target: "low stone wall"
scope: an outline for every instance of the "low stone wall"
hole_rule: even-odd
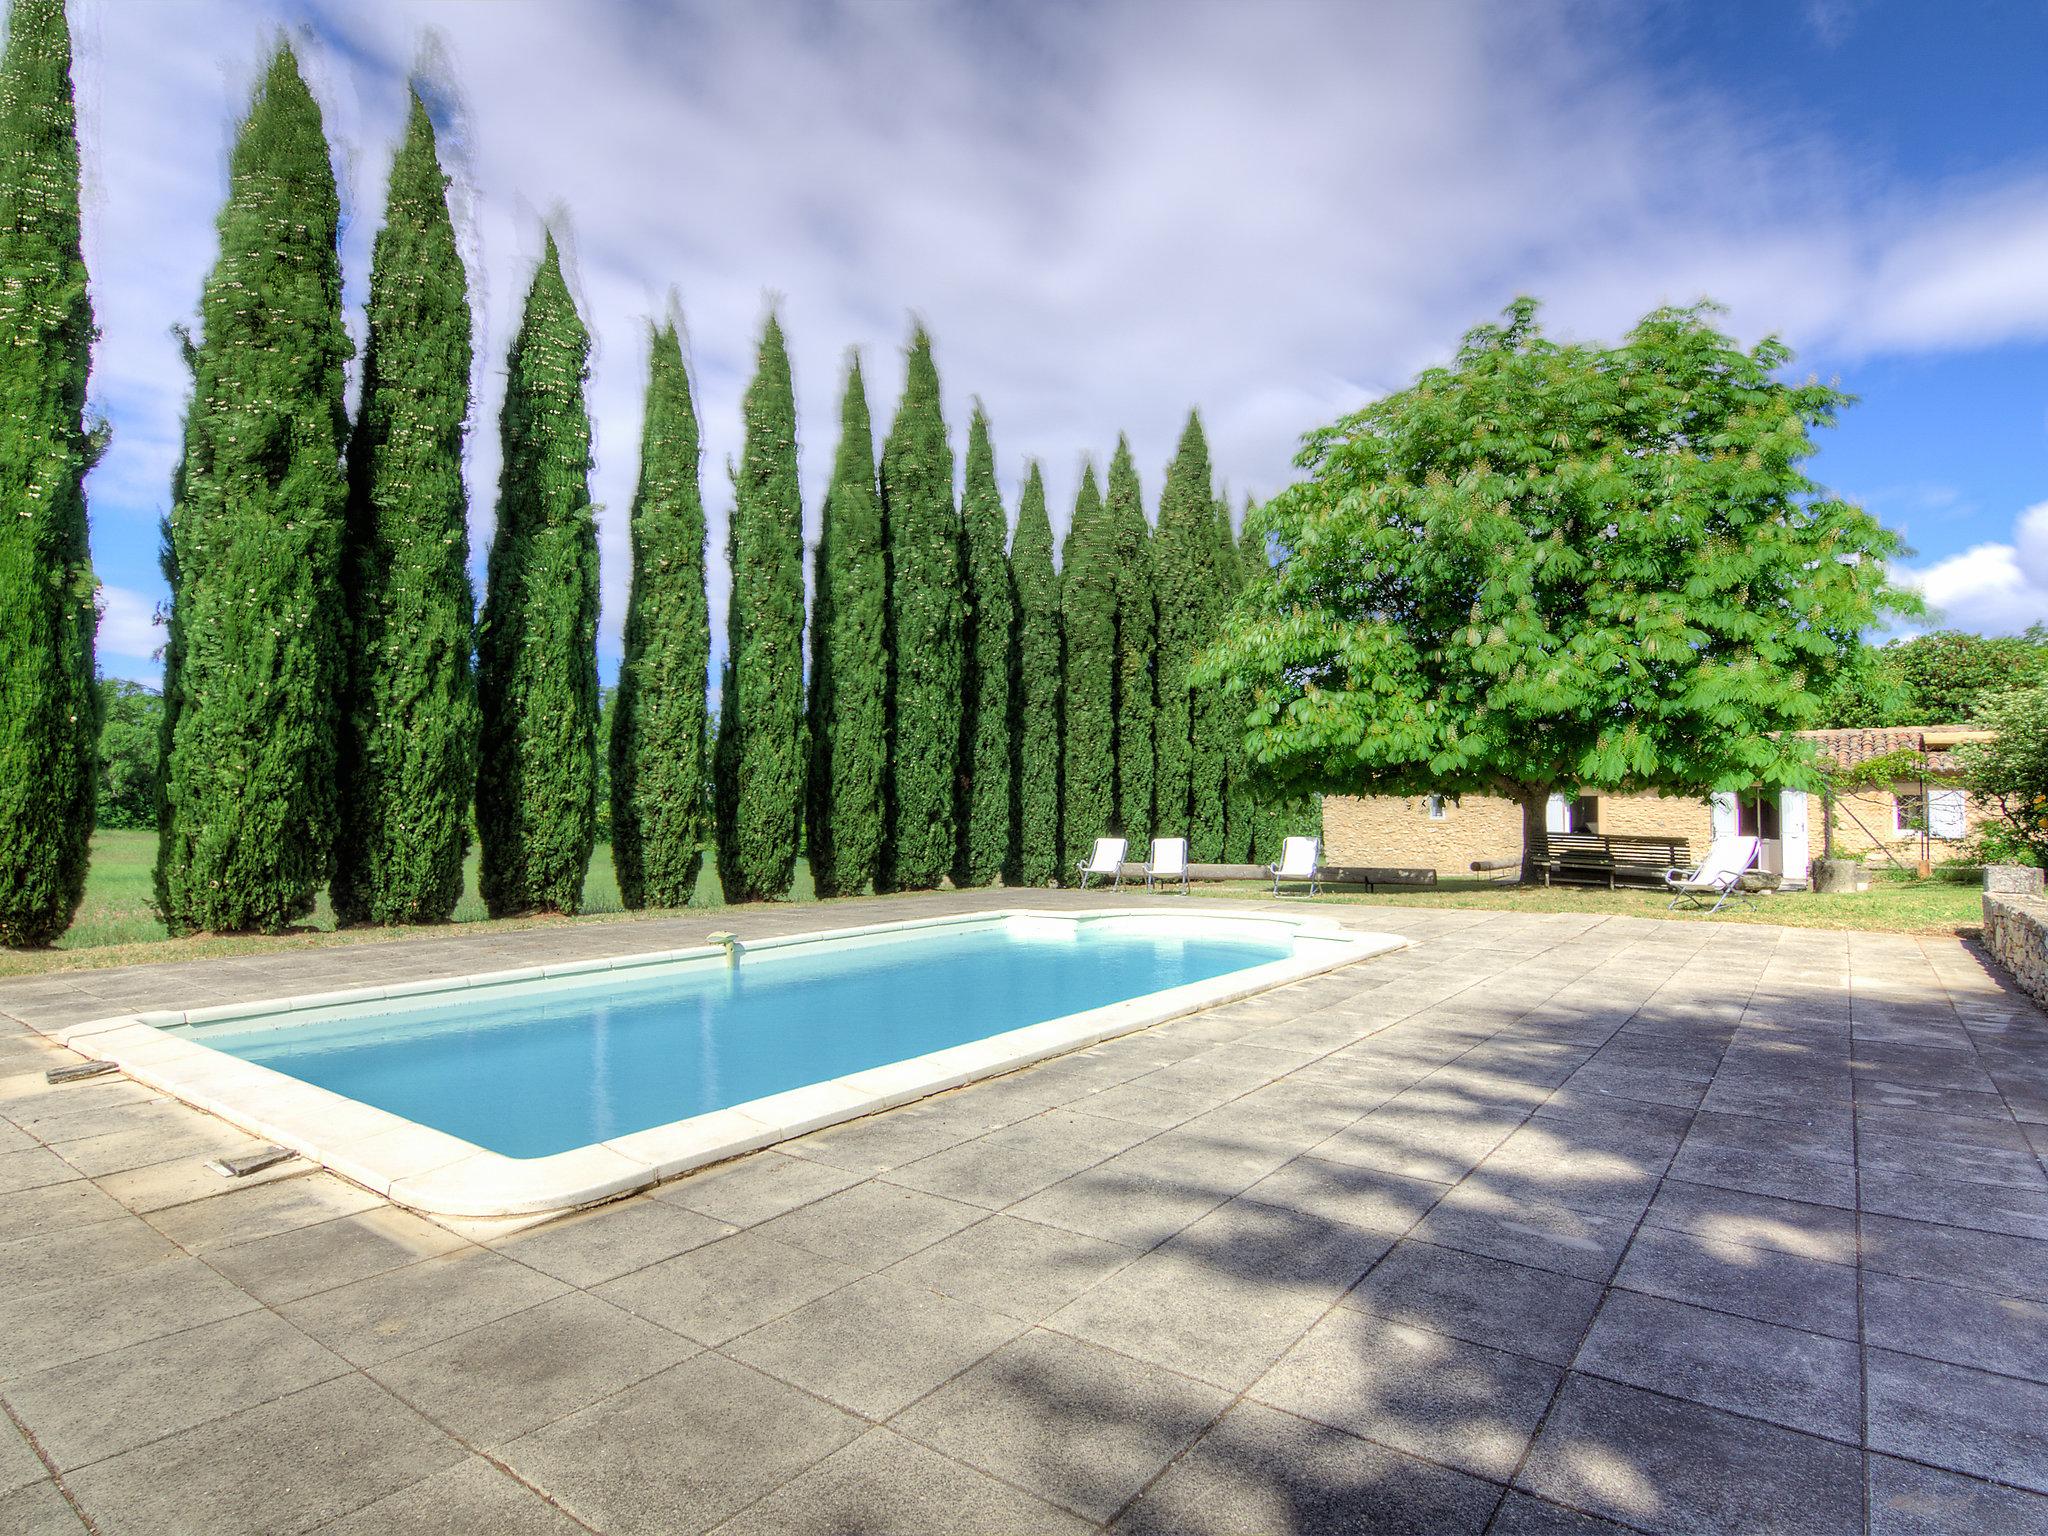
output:
[[[2048,1007],[2048,897],[2043,894],[2043,871],[2015,866],[1989,866],[1985,872],[1983,944],[2012,975],[2024,991]]]

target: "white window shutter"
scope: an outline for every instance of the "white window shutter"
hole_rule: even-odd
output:
[[[1737,797],[1734,792],[1718,792],[1711,796],[1711,825],[1713,837],[1719,838],[1736,835],[1739,823]]]
[[[1546,810],[1546,832],[1563,834],[1571,832],[1571,796],[1553,793],[1549,797]]]
[[[1928,829],[1933,837],[1950,840],[1959,840],[1967,835],[1966,792],[1960,789],[1932,789],[1928,796]]]
[[[1779,803],[1781,873],[1789,883],[1805,884],[1809,867],[1808,818],[1808,798],[1804,791],[1788,789],[1780,792]]]

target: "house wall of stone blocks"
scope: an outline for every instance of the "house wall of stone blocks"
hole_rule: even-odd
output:
[[[1324,797],[1324,861],[1333,865],[1435,869],[1440,877],[1469,877],[1473,861],[1521,858],[1523,814],[1516,803],[1499,797],[1468,795],[1456,801],[1446,797],[1433,807],[1430,796]],[[1594,811],[1595,829],[1604,834],[1685,838],[1701,854],[1711,837],[1711,810],[1705,801],[1659,795],[1599,796]]]

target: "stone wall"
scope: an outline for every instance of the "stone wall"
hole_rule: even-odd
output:
[[[1919,858],[1920,832],[1897,829],[1899,796],[1919,793],[1917,783],[1902,783],[1891,790],[1861,790],[1840,795],[1834,808],[1834,856],[1885,862],[1879,848],[1887,848],[1908,865]],[[1965,801],[1966,835],[1975,835],[1985,821],[1993,818],[1996,812],[1972,796]],[[1822,847],[1821,800],[1817,794],[1809,800],[1810,842],[1815,857],[1820,856]],[[1958,841],[1936,837],[1929,840],[1931,862],[1943,863],[1957,856]],[[1948,786],[1935,784],[1928,787],[1938,789]]]
[[[1443,877],[1469,877],[1473,861],[1521,857],[1523,840],[1521,810],[1512,800],[1476,795],[1441,802],[1440,816],[1432,818],[1428,796],[1331,796],[1324,799],[1324,860],[1330,864],[1377,867],[1433,868]],[[1596,830],[1607,835],[1672,837],[1688,839],[1695,855],[1703,854],[1712,836],[1711,811],[1705,800],[1648,794],[1631,796],[1599,796]]]
[[[2048,898],[2043,895],[2043,871],[2016,866],[1988,866],[1985,872],[1986,891],[1982,899],[1984,923],[1983,944],[2029,995],[2048,1007]]]
[[[1513,802],[1496,797],[1472,796],[1441,802],[1441,819],[1432,819],[1427,796],[1331,796],[1324,797],[1323,861],[1332,865],[1436,869],[1440,875],[1469,877],[1472,861],[1521,856],[1521,811]]]

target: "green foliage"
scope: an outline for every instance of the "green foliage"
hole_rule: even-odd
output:
[[[346,642],[340,577],[346,496],[341,450],[345,436],[344,369],[352,348],[342,322],[337,193],[320,114],[288,45],[279,45],[231,151],[229,196],[218,221],[220,252],[201,299],[202,340],[190,354],[194,385],[170,525],[174,628],[167,668],[167,733],[159,888],[165,922],[174,931],[277,931],[308,914],[331,869],[337,824],[336,767]]]
[[[1821,723],[1845,727],[1955,725],[1975,718],[1985,700],[2013,688],[2048,684],[2048,625],[2036,624],[2020,636],[1992,637],[1950,630],[1934,631],[1879,646],[1864,646],[1828,693]]]
[[[139,683],[104,677],[98,683],[101,715],[95,829],[153,829],[156,823],[159,741],[164,703],[159,693]]]
[[[1042,886],[1055,882],[1061,874],[1061,772],[1063,648],[1061,634],[1061,581],[1053,561],[1053,540],[1040,468],[1034,460],[1029,467],[1022,494],[1011,560],[1017,604],[1011,696],[1015,849],[1010,879],[1022,885]]]
[[[638,477],[628,523],[632,573],[623,631],[623,653],[607,744],[611,844],[622,900],[629,909],[685,907],[695,889],[711,827],[710,806],[704,791],[707,774],[707,676],[710,640],[705,574],[706,522],[699,482],[699,430],[677,327],[672,321],[652,333]]]
[[[1825,495],[1799,468],[1845,399],[1822,384],[1787,385],[1776,377],[1791,355],[1773,338],[1746,352],[1708,325],[1705,306],[1651,313],[1618,348],[1557,344],[1540,335],[1531,300],[1468,335],[1453,364],[1307,438],[1297,462],[1309,474],[1261,512],[1286,559],[1245,598],[1205,671],[1250,701],[1252,758],[1277,793],[1492,793],[1521,803],[1530,858],[1544,855],[1543,802],[1553,787],[1702,794],[1715,788],[1804,781],[1807,762],[1787,731],[1813,723],[1824,691],[1875,620],[1912,603],[1884,574],[1899,541],[1857,508]]]
[[[1221,857],[1225,811],[1223,776],[1210,705],[1216,690],[1192,691],[1188,673],[1194,656],[1212,640],[1219,600],[1218,541],[1209,456],[1199,414],[1191,412],[1166,478],[1152,550],[1157,604],[1156,672],[1158,699],[1156,722],[1157,775],[1155,796],[1160,834],[1188,836],[1191,859],[1212,863]]]
[[[406,135],[392,168],[385,225],[376,237],[371,267],[361,409],[349,442],[344,591],[350,621],[345,704],[340,723],[339,813],[331,900],[342,924],[445,922],[460,899],[477,756],[477,711],[472,663],[473,593],[468,572],[467,503],[462,467],[471,355],[469,301],[430,117],[415,92]]]
[[[962,506],[962,531],[967,602],[963,638],[965,672],[963,736],[966,776],[960,809],[961,837],[953,878],[962,888],[998,883],[1013,855],[1010,673],[1016,601],[1006,549],[1007,519],[1001,502],[987,420],[977,402],[971,419]]]
[[[565,280],[551,232],[525,300],[522,321],[509,353],[501,426],[502,458],[496,532],[488,559],[486,599],[477,636],[477,673],[482,729],[475,815],[482,849],[480,891],[493,917],[536,911],[578,912],[595,837],[598,688],[595,651],[598,601],[596,530],[589,492],[590,428],[585,398],[589,339]]]
[[[820,896],[860,894],[878,880],[885,831],[884,780],[887,763],[886,568],[881,510],[870,415],[858,356],[851,360],[841,411],[841,433],[815,560],[810,715],[811,747],[806,851]]]
[[[1997,734],[1992,742],[1968,744],[1958,749],[1965,787],[1973,797],[1996,811],[2004,850],[2024,849],[2035,865],[2048,866],[2048,685],[2011,690],[1979,700],[1977,721]]]
[[[890,576],[889,645],[891,676],[887,878],[894,889],[935,888],[955,864],[955,809],[962,743],[964,659],[960,520],[953,499],[953,458],[946,434],[930,339],[920,324],[912,335],[905,391],[882,456],[881,483]]]
[[[94,686],[94,587],[82,481],[99,449],[83,418],[94,326],[80,241],[78,148],[70,71],[71,43],[61,0],[14,0],[0,73],[0,347],[8,361],[0,379],[0,546],[0,946],[48,945],[66,929],[84,894],[95,793],[99,698]]]
[[[1111,533],[1116,627],[1115,707],[1115,802],[1118,825],[1134,851],[1143,850],[1152,833],[1156,768],[1154,725],[1156,694],[1153,672],[1156,620],[1149,528],[1144,514],[1138,479],[1126,440],[1120,435],[1109,469],[1106,514]]]
[[[1096,838],[1111,833],[1115,814],[1115,756],[1116,603],[1113,529],[1108,525],[1092,463],[1085,466],[1063,550],[1060,583],[1065,662],[1062,816],[1068,866],[1087,857]]]
[[[773,313],[765,325],[756,372],[745,398],[743,455],[737,468],[729,547],[732,588],[728,612],[728,660],[720,759],[719,875],[727,902],[780,898],[790,891],[804,810],[805,706],[802,646],[804,614],[801,512],[793,390],[783,334]]]

